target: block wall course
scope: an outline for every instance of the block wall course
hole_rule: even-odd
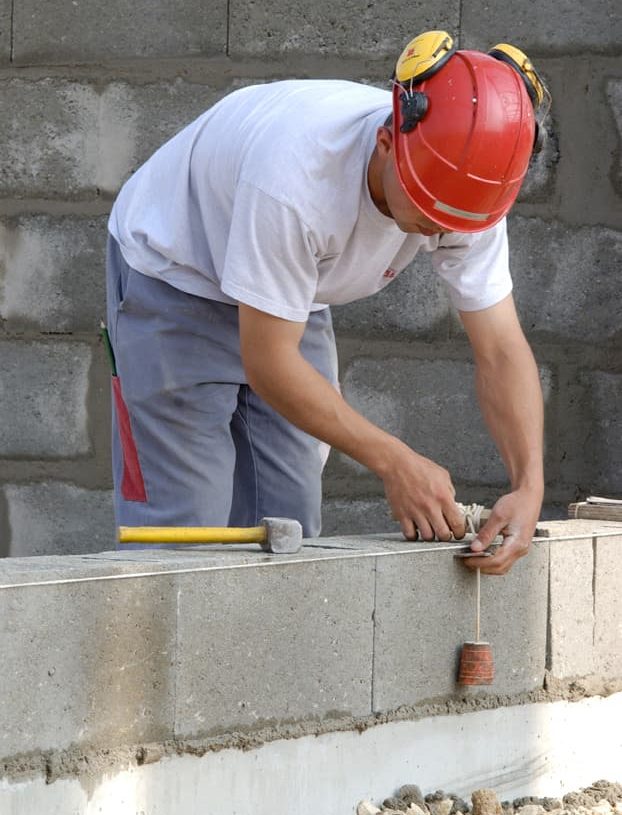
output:
[[[560,4],[559,0],[543,0],[536,4],[523,2],[516,4],[493,3],[488,0],[472,0],[462,5],[461,26],[461,46],[487,50],[499,42],[513,43],[529,53],[548,52],[576,53],[588,50],[600,53],[617,48],[622,38],[622,23],[619,12],[619,6],[616,0],[602,0],[586,3],[573,2]]]
[[[105,250],[107,216],[85,218],[68,216],[55,218],[47,215],[24,215],[19,217],[0,221],[0,315],[8,332],[35,329],[46,332],[66,332],[87,331],[97,335],[100,318],[105,318]]]
[[[210,576],[210,590],[206,592],[204,579],[187,575],[180,584],[177,666],[176,736],[183,737],[256,726],[269,722],[311,717],[321,719],[330,714],[368,715],[371,711],[371,664],[373,641],[374,565],[372,559],[357,561],[333,561],[306,565],[304,586],[297,566],[215,573]]]
[[[32,594],[23,590],[0,592],[0,631],[4,653],[20,657],[6,662],[0,698],[0,719],[3,723],[0,739],[0,752],[5,756],[28,751],[67,748],[78,741],[109,747],[119,744],[159,740],[169,737],[173,729],[174,699],[173,667],[175,654],[176,591],[171,586],[172,577],[161,577],[134,581],[130,592],[123,581],[40,587]]]
[[[622,374],[611,373],[602,371],[593,371],[581,378],[585,388],[584,394],[590,408],[591,420],[588,424],[584,450],[591,450],[591,460],[594,483],[615,493],[622,493]]]
[[[438,9],[421,0],[416,0],[406,8],[399,0],[385,0],[380,7],[376,4],[362,4],[349,0],[338,4],[322,2],[294,6],[282,0],[270,0],[260,3],[249,0],[231,0],[229,52],[233,57],[248,55],[269,56],[308,53],[369,58],[390,56],[394,62],[408,42],[421,31],[443,28],[456,32],[460,17],[460,3],[456,0],[445,3]]]
[[[323,501],[322,510],[322,536],[369,534],[381,532],[394,532],[399,531],[399,525],[392,519],[387,501],[382,496],[366,499],[341,499],[335,498]]]
[[[374,423],[400,438],[420,453],[447,467],[455,479],[490,484],[501,484],[507,481],[504,467],[481,417],[474,387],[474,365],[469,362],[453,360],[374,359],[360,358],[352,362],[342,376],[342,388],[349,403]],[[541,375],[545,400],[551,397],[551,372],[543,367]],[[363,473],[364,468],[347,457],[340,457],[352,471]]]
[[[9,63],[11,58],[11,21],[13,0],[0,0],[0,66]]]
[[[0,341],[0,458],[13,458],[24,457],[42,459],[85,455],[90,449],[87,421],[86,402],[91,351],[88,345],[81,343],[59,343],[20,341]]]
[[[622,79],[612,79],[607,82],[607,98],[611,111],[615,125],[617,134],[617,150],[612,154],[611,174],[612,180],[618,195],[622,195]]]
[[[563,482],[574,486],[573,494],[580,495],[605,493],[615,495],[622,492],[622,431],[621,422],[622,374],[582,368],[573,373],[560,390],[560,404],[564,414],[560,417],[565,431],[560,439],[560,475]]]
[[[579,226],[588,225],[596,226],[601,225],[620,229],[620,190],[615,188],[612,169],[618,162],[620,144],[607,92],[610,81],[622,79],[620,58],[615,56],[607,57],[579,54],[570,61],[567,57],[546,61],[546,70],[550,78],[550,89],[553,96],[552,110],[559,142],[560,160],[556,175],[555,197],[551,201],[546,217]]]
[[[21,0],[15,3],[14,22],[14,56],[16,64],[66,64],[132,57],[158,57],[210,55],[224,53],[226,49],[227,15],[227,0],[216,0],[206,4],[195,0],[174,5],[163,0],[137,0],[131,3],[115,0],[103,4],[93,0],[82,0],[78,3],[50,0],[43,4],[34,0]]]
[[[225,92],[216,92],[205,85],[188,83],[180,79],[164,83],[135,86],[123,81],[108,83],[101,88],[93,84],[51,79],[38,80],[9,79],[0,81],[0,91],[13,115],[0,120],[0,151],[4,158],[0,182],[0,197],[59,199],[95,197],[101,194],[114,195],[122,184],[158,147],[220,98]]]
[[[594,596],[593,592],[594,564],[591,536],[587,535],[585,539],[551,543],[550,554],[549,648],[549,669],[552,676],[559,679],[593,675],[595,666],[594,651]]]
[[[614,678],[622,676],[622,598],[620,590],[620,559],[622,552],[622,535],[618,537],[598,537],[596,541],[594,593],[595,599],[594,609],[595,613],[594,642],[596,669],[604,678]]]
[[[613,340],[622,331],[622,311],[611,306],[617,299],[619,258],[622,251],[622,232],[603,227],[572,227],[556,222],[549,223],[538,218],[527,218],[515,215],[509,218],[510,263],[514,285],[514,295],[524,329],[531,338],[544,339],[548,342],[597,344]]]
[[[414,559],[384,558],[378,560],[376,598],[374,666],[374,710],[378,712],[402,705],[416,704],[432,696],[464,694],[464,689],[456,683],[461,646],[464,642],[475,640],[476,585],[475,576],[450,554],[437,552]],[[490,642],[496,666],[495,684],[506,693],[517,693],[541,688],[544,676],[545,660],[548,566],[548,547],[534,545],[528,556],[515,564],[509,576],[482,577],[481,624],[481,639]],[[451,562],[451,568],[445,568],[443,558]]]
[[[2,488],[7,509],[10,544],[9,553],[11,557],[82,554],[99,552],[110,548],[115,538],[112,492],[108,490],[86,490],[67,483],[50,482],[41,484],[23,485],[8,484]]]

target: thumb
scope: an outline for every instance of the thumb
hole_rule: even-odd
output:
[[[478,532],[476,536],[471,543],[471,549],[478,552],[483,551],[489,547],[493,542],[496,536],[500,534],[506,525],[506,520],[498,513],[493,510],[489,518],[484,525]]]

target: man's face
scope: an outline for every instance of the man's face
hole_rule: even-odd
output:
[[[430,236],[448,231],[424,215],[410,200],[402,188],[397,177],[392,157],[390,155],[384,166],[383,179],[383,188],[385,201],[391,217],[395,220],[396,224],[401,231],[408,233],[415,233]]]

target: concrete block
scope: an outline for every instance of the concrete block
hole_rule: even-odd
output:
[[[622,492],[622,386],[622,374],[595,370],[573,371],[571,381],[565,382],[560,391],[560,403],[563,407],[563,414],[560,418],[563,430],[559,451],[561,475],[564,481],[576,485],[576,494],[606,494],[615,495]]]
[[[110,547],[115,539],[115,531],[112,498],[112,492],[108,490],[87,490],[65,483],[49,483],[28,485],[5,485],[3,490],[8,510],[8,522],[10,530],[10,555],[21,557],[37,555],[61,555],[99,552]]]
[[[13,0],[0,0],[0,64],[9,64],[11,57],[11,21]]]
[[[474,387],[474,367],[470,362],[450,360],[419,360],[395,358],[388,360],[360,358],[353,361],[344,373],[342,386],[345,397],[350,404],[374,423],[400,438],[420,453],[448,468],[455,480],[495,484],[505,483],[507,479],[503,465],[480,415]],[[546,400],[550,394],[550,372],[543,367],[541,375]],[[356,472],[364,472],[361,466],[342,455],[342,460]]]
[[[102,86],[55,79],[30,80],[8,79],[0,82],[0,92],[13,115],[0,120],[0,148],[4,156],[4,170],[0,184],[0,197],[78,198],[115,194],[125,179],[162,144],[222,96],[206,86],[177,80],[162,84],[131,85],[126,82],[115,82]],[[41,127],[41,111],[45,111],[45,128]]]
[[[124,580],[11,589],[0,591],[0,639],[4,656],[0,702],[0,755],[5,756],[36,750],[65,749],[80,743],[107,747],[166,739],[172,731],[174,690],[172,672],[175,656],[176,593],[171,585],[172,577],[164,576],[133,581],[130,589]]]
[[[226,0],[219,0],[207,4],[195,1],[172,5],[164,0],[141,0],[128,4],[117,0],[103,5],[93,0],[82,0],[78,3],[69,3],[62,0],[50,0],[43,5],[33,0],[22,0],[15,4],[14,21],[14,51],[16,64],[61,64],[116,59],[124,57],[157,57],[210,55],[226,52],[227,6]]]
[[[528,51],[575,53],[588,49],[592,51],[601,52],[617,47],[622,37],[622,27],[617,0],[604,0],[588,3],[565,3],[562,11],[557,0],[543,0],[536,4],[523,0],[512,5],[492,3],[487,0],[475,0],[463,5],[461,20],[461,46],[486,50],[498,42],[511,42]]]
[[[367,337],[376,336],[388,337],[393,334],[404,333],[426,339],[448,336],[448,325],[456,320],[443,281],[433,270],[429,258],[423,253],[407,268],[381,292],[373,296],[345,305],[331,308],[336,333],[353,332]]]
[[[511,266],[514,283],[514,294],[525,331],[531,336],[555,342],[600,343],[613,340],[622,328],[622,311],[611,307],[617,299],[616,272],[622,247],[622,232],[602,227],[571,227],[558,223],[549,223],[536,218],[511,216],[509,220],[509,235]]]
[[[372,57],[390,56],[395,61],[410,39],[420,32],[438,28],[457,31],[460,18],[460,3],[456,0],[443,4],[441,8],[434,8],[421,0],[417,0],[409,6],[406,14],[403,4],[395,0],[384,1],[381,11],[372,4],[359,4],[351,0],[338,4],[317,3],[294,6],[282,0],[268,0],[260,4],[249,0],[235,0],[231,3],[229,53],[233,56],[250,55],[286,55],[292,53],[319,53],[339,56]]]
[[[622,678],[622,599],[620,591],[620,567],[622,552],[622,533],[620,536],[606,537],[597,537],[595,554],[594,605],[595,614],[594,641],[596,668],[597,673],[605,679]]]
[[[392,532],[399,531],[399,526],[391,517],[387,501],[382,497],[366,499],[336,499],[324,500],[322,508],[322,536],[351,535],[369,534],[380,531]]]
[[[592,536],[587,535],[584,539],[553,542],[550,546],[550,599],[549,622],[549,669],[553,677],[560,679],[588,676],[594,673],[595,664],[593,642],[594,627],[593,562]],[[565,532],[570,532],[566,521]]]
[[[448,552],[432,552],[424,555],[378,558],[377,570],[374,666],[374,712],[392,710],[401,705],[413,705],[431,698],[465,693],[465,689],[456,683],[460,651],[464,642],[475,640],[476,577]],[[519,693],[541,687],[544,680],[547,606],[548,550],[547,545],[533,545],[529,555],[516,563],[506,576],[482,576],[481,623],[481,638],[491,644],[495,666],[495,680],[488,692],[501,688],[503,694]]]
[[[179,577],[178,673],[175,734],[181,737],[259,727],[289,720],[370,714],[374,566],[372,558],[361,560],[330,561],[261,569],[213,572],[208,583],[202,575]]]
[[[41,458],[70,457],[89,453],[90,445],[87,424],[86,402],[91,351],[84,343],[60,343],[0,341],[0,355],[2,374],[0,382],[0,458]]]
[[[618,195],[622,195],[622,79],[612,79],[607,82],[606,88],[607,98],[614,120],[617,133],[618,149],[614,154],[612,162],[612,176]]]
[[[32,328],[49,332],[97,331],[100,319],[105,317],[105,267],[106,217],[91,218],[69,217],[53,218],[46,215],[33,215],[0,221],[0,315],[9,331],[18,331]]]

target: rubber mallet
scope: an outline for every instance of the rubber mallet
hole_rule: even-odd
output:
[[[151,543],[204,544],[259,543],[264,551],[273,553],[286,554],[299,552],[302,545],[302,526],[298,521],[285,518],[267,517],[262,519],[260,527],[159,527],[154,526],[138,527],[121,526],[118,530],[118,540],[120,544],[147,544]]]

